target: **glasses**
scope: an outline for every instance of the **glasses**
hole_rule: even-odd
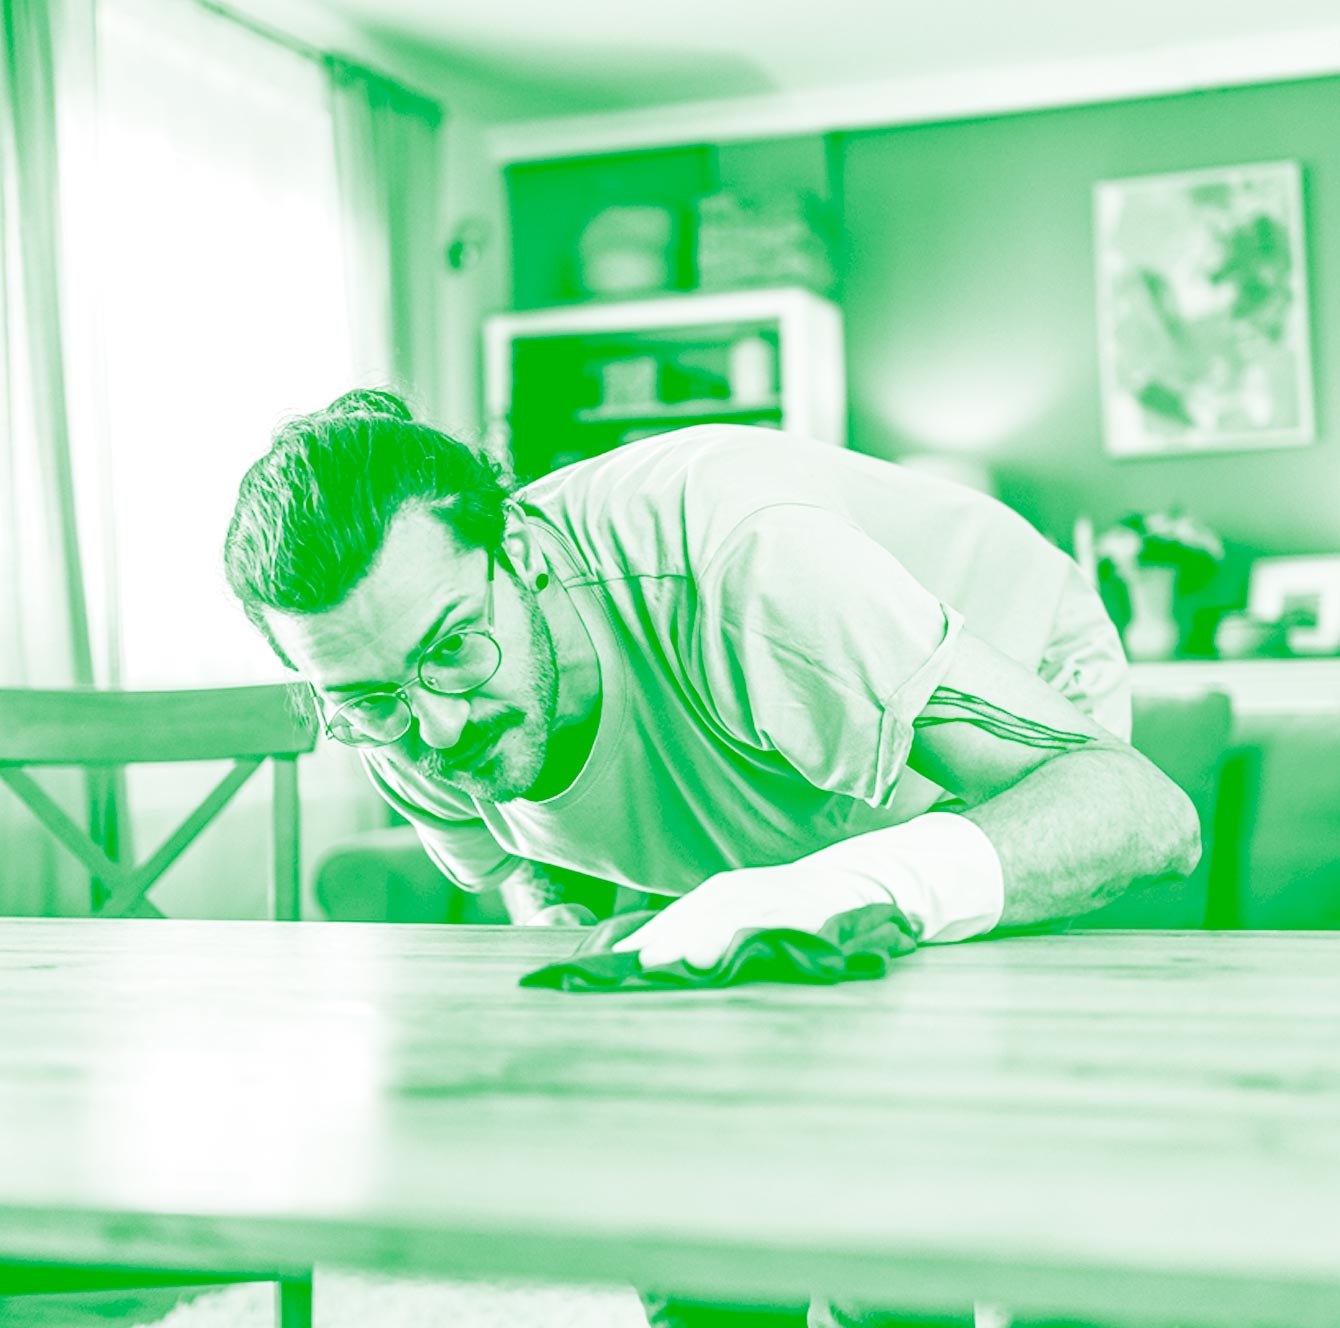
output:
[[[367,691],[343,703],[325,721],[325,735],[351,747],[381,747],[395,742],[410,730],[415,717],[406,692],[416,685],[435,695],[456,696],[468,694],[487,684],[501,667],[502,651],[493,633],[494,555],[489,552],[484,627],[449,632],[432,643],[421,655],[416,665],[416,678],[400,687]],[[319,711],[323,712],[316,689],[311,689]]]

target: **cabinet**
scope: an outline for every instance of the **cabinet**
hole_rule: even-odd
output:
[[[1233,723],[1213,833],[1215,840],[1211,880],[1218,900],[1215,924],[1260,928],[1340,928],[1340,658],[1144,662],[1133,666],[1132,676],[1137,698],[1191,698],[1213,691],[1225,693],[1232,703]]]
[[[661,296],[650,299],[595,303],[495,315],[484,326],[485,404],[491,436],[506,448],[520,482],[648,435],[698,423],[724,421],[786,429],[841,447],[847,440],[842,321],[833,303],[801,287]]]

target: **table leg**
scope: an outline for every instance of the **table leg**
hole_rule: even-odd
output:
[[[312,1328],[313,1317],[313,1286],[311,1274],[303,1279],[283,1279],[277,1284],[276,1297],[276,1328]]]
[[[300,918],[299,823],[300,813],[296,757],[275,756],[271,761],[273,784],[273,876],[270,900],[270,915],[274,920],[292,921]]]

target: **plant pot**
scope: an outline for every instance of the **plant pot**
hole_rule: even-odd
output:
[[[1176,653],[1180,638],[1180,630],[1173,611],[1177,576],[1177,568],[1162,566],[1136,566],[1127,580],[1126,586],[1130,604],[1130,618],[1123,633],[1123,641],[1128,657],[1133,660],[1163,660],[1172,658]]]

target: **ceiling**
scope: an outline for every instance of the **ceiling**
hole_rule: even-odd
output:
[[[913,5],[904,0],[810,0],[793,8],[778,0],[677,0],[672,4],[650,4],[636,0],[342,0],[312,0],[319,8],[386,47],[425,60],[500,96],[501,118],[529,118],[821,89],[1049,63],[1159,54],[1217,43],[1237,43],[1250,60],[1252,46],[1295,33],[1336,31],[1340,13],[1334,0],[1163,0],[939,0]]]

